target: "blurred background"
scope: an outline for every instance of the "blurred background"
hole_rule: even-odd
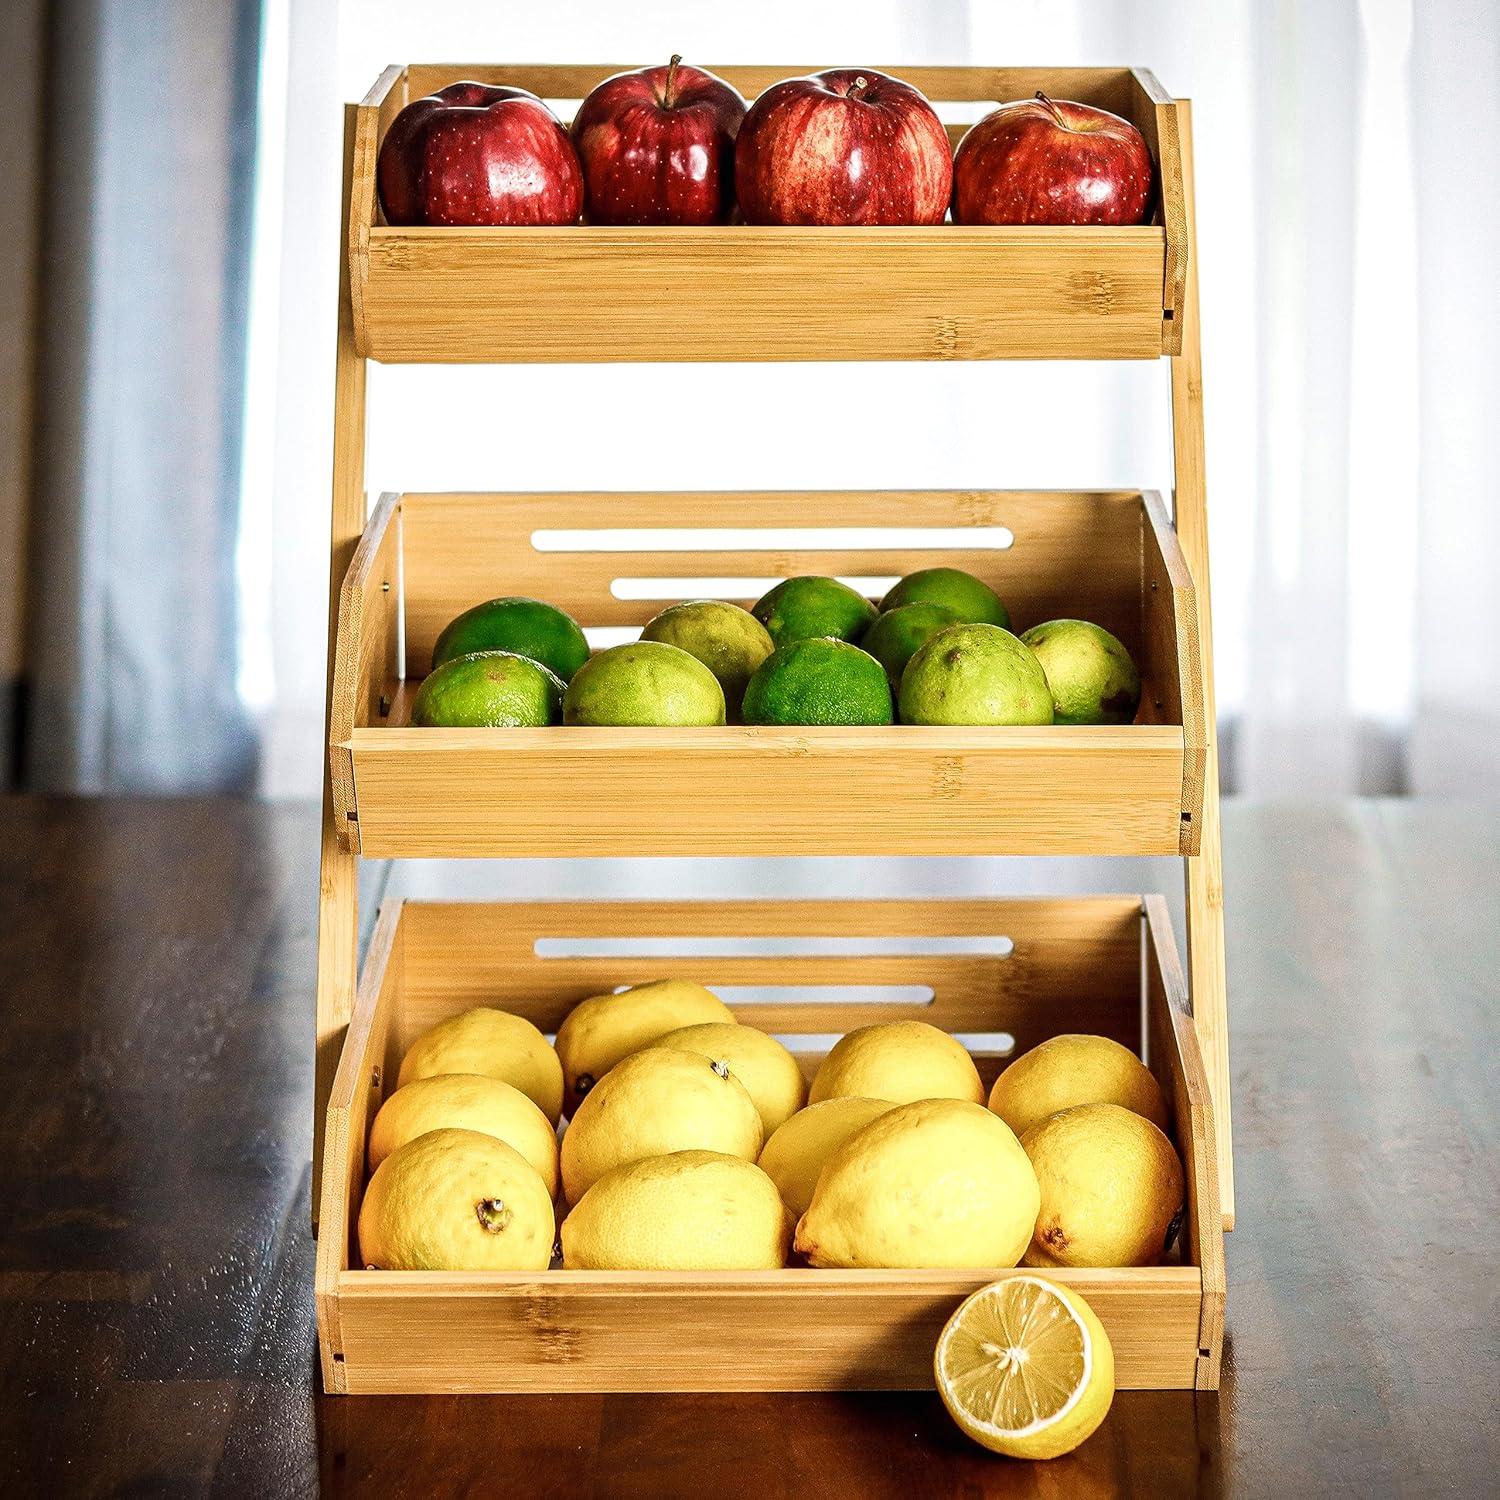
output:
[[[1145,64],[1195,109],[1218,698],[1225,789],[1273,797],[1352,792],[1500,793],[1500,510],[1495,503],[1500,397],[1494,258],[1500,219],[1500,21],[1494,0],[1023,0],[705,5],[679,0],[522,4],[442,0],[3,0],[0,39],[7,75],[0,136],[0,757],[9,783],[61,792],[238,790],[274,797],[315,797],[322,777],[328,515],[342,101],[359,97],[391,61],[693,62]],[[371,369],[369,488],[581,489],[1146,486],[1171,491],[1166,363],[1150,364]]]

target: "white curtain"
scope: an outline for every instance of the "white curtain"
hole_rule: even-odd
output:
[[[1071,4],[767,4],[729,9],[669,0],[528,7],[376,0],[267,0],[267,38],[241,582],[246,605],[240,681],[265,728],[267,790],[313,793],[321,770],[323,588],[341,99],[358,97],[388,60],[650,60],[676,50],[701,60],[1148,64],[1174,94],[1194,99],[1219,707],[1226,786],[1264,796],[1369,791],[1500,793],[1500,526],[1492,496],[1499,392],[1493,283],[1500,176],[1484,162],[1500,135],[1500,15],[1486,0],[1078,0]],[[371,381],[369,487],[598,488],[1138,485],[1171,489],[1165,366],[827,366],[374,370]],[[639,431],[641,406],[661,413],[658,437]]]
[[[235,679],[239,600],[232,567],[239,523],[237,474],[242,412],[259,0],[57,0],[49,7],[43,221],[28,664],[31,690],[27,779],[32,786],[60,792],[254,790],[259,747]]]

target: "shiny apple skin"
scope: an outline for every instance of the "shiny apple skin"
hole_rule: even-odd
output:
[[[396,117],[383,140],[377,163],[377,186],[387,222],[393,225],[488,226],[561,225],[576,222],[583,206],[583,173],[568,134],[543,101],[525,90],[467,82],[454,83],[405,107]]]
[[[841,68],[776,83],[753,103],[741,126],[736,146],[736,188],[743,217],[750,224],[799,225],[932,225],[945,219],[951,190],[952,160],[946,132],[928,100],[911,85],[871,69]]]
[[[954,156],[953,212],[955,223],[971,225],[1135,225],[1146,221],[1153,199],[1153,165],[1147,144],[1136,126],[1110,112],[1070,101],[1033,99],[1006,104],[984,117],[963,137]]]
[[[603,81],[583,100],[570,132],[584,172],[586,217],[592,222],[613,225],[705,225],[725,222],[734,210],[734,142],[747,108],[745,99],[727,82],[704,70],[680,63],[622,73]]]

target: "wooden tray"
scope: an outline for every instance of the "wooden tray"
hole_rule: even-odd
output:
[[[995,1033],[1009,1033],[1019,1051],[1062,1031],[1100,1032],[1141,1050],[1162,1085],[1187,1177],[1187,1208],[1178,1261],[1156,1268],[1047,1273],[1085,1293],[1111,1335],[1120,1387],[1216,1388],[1224,1299],[1223,1244],[1211,1104],[1165,905],[1159,897],[1090,899],[497,904],[395,903],[380,912],[327,1110],[316,1296],[324,1387],[335,1393],[928,1388],[936,1333],[962,1297],[1006,1271],[886,1271],[415,1273],[362,1271],[350,1250],[364,1178],[365,1132],[411,1040],[443,1017],[484,1002],[526,1015],[551,1034],[574,1002],[618,984],[671,973],[718,986],[743,1020],[785,1037],[811,1073],[832,1037],[871,1019],[923,1018],[968,1038],[987,1083],[1008,1058]],[[875,1001],[841,986],[930,987],[932,1000]],[[618,957],[578,952],[601,939],[628,939]]]
[[[412,65],[388,68],[355,113],[347,250],[355,345],[359,356],[385,361],[539,361],[884,360],[1039,358],[1136,359],[1179,353],[1188,250],[1178,106],[1146,70],[1114,68],[889,67],[928,95],[942,115],[962,117],[948,128],[954,142],[994,102],[1030,97],[1038,90],[1110,109],[1140,127],[1156,161],[1159,190],[1155,222],[1139,227],[910,227],[887,229],[717,227],[396,228],[381,222],[374,170],[383,132],[405,104],[460,78],[518,85],[552,101],[563,121],[595,83],[628,65]],[[806,65],[713,67],[750,99],[779,79],[815,71]]]
[[[1197,850],[1205,756],[1203,686],[1192,583],[1158,497],[1137,492],[974,493],[909,492],[841,494],[386,495],[365,532],[343,586],[335,663],[331,755],[338,823],[365,856],[1080,853],[1175,854]],[[1120,728],[803,728],[434,730],[408,727],[406,715],[440,629],[463,609],[497,594],[535,595],[568,610],[585,626],[640,626],[674,597],[702,595],[695,582],[750,579],[749,604],[768,578],[820,572],[870,579],[874,596],[891,576],[944,562],[990,578],[1014,612],[1017,629],[1065,614],[1090,618],[1120,636],[1142,669],[1142,722]],[[630,599],[621,579],[677,580],[676,595]],[[983,550],[999,527],[1015,537],[1008,550]],[[925,529],[942,528],[946,547],[923,550]],[[405,670],[397,653],[398,623],[404,624]],[[537,550],[561,540],[584,551]],[[755,550],[716,550],[733,539]]]

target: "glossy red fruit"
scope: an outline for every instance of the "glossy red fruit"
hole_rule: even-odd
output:
[[[383,212],[391,225],[504,226],[570,224],[580,216],[583,199],[583,173],[567,132],[541,99],[522,89],[459,81],[408,105],[395,118],[382,144],[377,163],[377,183]]]
[[[954,156],[953,220],[960,224],[1129,225],[1144,223],[1152,203],[1153,165],[1147,144],[1135,125],[1107,111],[1079,103],[1050,99],[1039,92],[1035,99],[1006,104],[987,115],[964,136]]]
[[[822,225],[931,225],[944,220],[951,190],[952,164],[946,131],[926,98],[911,85],[871,69],[846,68],[786,80],[771,87],[754,102],[741,125],[736,148],[736,186],[743,217],[751,224]]]
[[[600,224],[699,225],[725,221],[734,209],[734,142],[746,109],[745,99],[724,80],[673,57],[668,65],[618,74],[599,84],[582,103],[570,133],[584,171],[587,218]]]

